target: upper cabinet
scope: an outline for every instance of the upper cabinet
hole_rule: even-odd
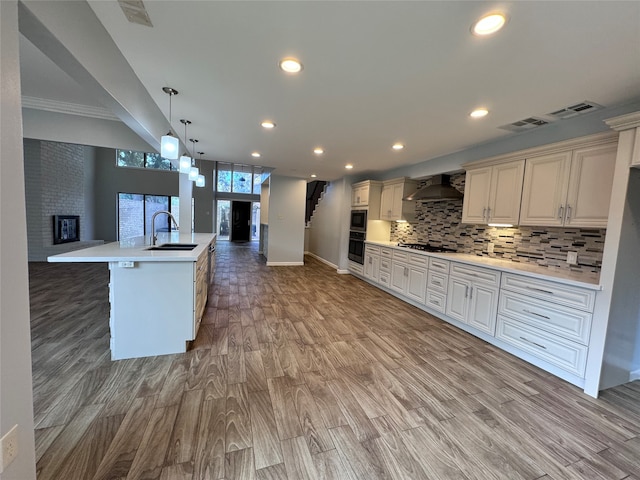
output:
[[[527,159],[524,180],[520,221],[520,225],[545,226],[563,226],[597,228],[606,228],[607,222],[617,147],[617,143],[609,143],[540,156]]]
[[[617,148],[617,135],[607,132],[506,154],[465,165],[466,177],[462,222],[476,224],[507,224],[533,226],[558,226],[596,228],[606,228]]]
[[[415,221],[415,202],[402,201],[402,199],[416,190],[417,182],[406,178],[399,178],[383,182],[380,204],[380,220],[396,221],[398,220]]]
[[[352,184],[351,197],[351,207],[355,209],[362,209],[368,211],[368,220],[374,220],[379,219],[380,209],[380,200],[381,196],[382,182],[370,180],[364,181]]]
[[[469,168],[466,173],[465,188],[462,217],[462,223],[482,224],[486,223],[497,224],[517,224],[519,220],[521,195],[524,172],[524,160],[515,161],[477,168]]]
[[[352,207],[357,207],[368,206],[369,202],[370,182],[368,181],[364,181],[352,185],[352,199],[351,203]]]

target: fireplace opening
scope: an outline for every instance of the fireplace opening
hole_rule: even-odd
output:
[[[80,217],[76,215],[53,215],[53,243],[58,244],[79,241],[80,237],[79,221]]]

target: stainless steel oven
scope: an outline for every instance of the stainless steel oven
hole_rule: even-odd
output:
[[[364,246],[365,234],[364,232],[350,231],[349,240],[348,255],[348,259],[356,263],[364,264]]]

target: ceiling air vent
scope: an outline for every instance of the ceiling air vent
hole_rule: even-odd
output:
[[[585,101],[580,103],[566,107],[556,111],[549,113],[548,116],[561,119],[565,119],[573,117],[582,114],[589,113],[596,110],[603,108],[602,106],[592,102]]]
[[[153,27],[150,19],[142,0],[117,0],[128,21],[134,23],[150,27]]]
[[[505,125],[498,128],[514,132],[519,132],[528,131],[541,126],[548,124],[549,122],[543,119],[535,117],[528,117],[528,118]]]

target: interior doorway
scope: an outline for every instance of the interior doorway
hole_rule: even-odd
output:
[[[238,201],[231,201],[231,230],[230,241],[251,241],[252,206],[252,202]]]

